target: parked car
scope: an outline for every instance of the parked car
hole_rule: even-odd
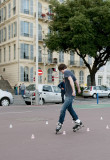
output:
[[[0,105],[3,106],[9,106],[9,104],[13,104],[14,100],[14,99],[11,93],[6,91],[4,91],[0,89]]]
[[[98,92],[98,96],[101,97],[106,97],[110,98],[110,90],[107,89],[109,88],[102,86],[90,86],[86,87],[83,91],[83,96],[86,97],[90,97],[90,96],[94,98],[98,97],[97,96],[97,94]]]
[[[38,90],[40,99],[40,104],[43,104],[48,102],[52,103],[50,102],[56,103],[60,103],[62,102],[61,95],[61,89],[58,87],[54,85],[43,84],[39,84],[38,86]],[[35,84],[30,84],[30,85],[26,87],[25,94],[23,97],[25,101],[26,104],[31,104],[31,96],[33,101],[34,99],[35,101]]]

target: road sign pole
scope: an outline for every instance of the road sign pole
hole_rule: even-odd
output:
[[[36,87],[35,100],[36,105],[40,104],[39,103],[39,99],[38,86],[38,0],[36,0],[36,79],[35,77],[36,81]]]

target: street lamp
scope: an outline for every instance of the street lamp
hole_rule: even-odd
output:
[[[47,44],[43,43],[44,51],[44,55],[43,53],[44,57],[44,85],[45,83],[45,70],[46,60],[45,57],[46,59],[45,54],[46,56],[45,51],[46,45]]]
[[[38,86],[38,0],[36,0],[36,79],[35,77],[36,81],[36,89],[35,100],[37,106],[39,103],[39,99]]]

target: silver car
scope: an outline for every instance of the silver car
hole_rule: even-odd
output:
[[[39,84],[38,87],[39,94],[40,100],[40,102],[38,103],[43,104],[48,102],[49,103],[60,103],[62,102],[61,95],[61,89],[58,87],[54,85],[43,84]],[[31,98],[34,102],[35,100],[35,84],[30,84],[30,85],[26,87],[25,94],[23,98],[24,98],[26,104],[31,104]]]
[[[106,97],[110,98],[110,90],[107,89],[109,88],[102,86],[90,86],[86,87],[83,91],[83,96],[86,97],[90,97],[90,96],[94,98],[97,98],[97,93],[99,97]]]
[[[3,106],[9,106],[9,104],[13,104],[14,100],[14,99],[11,93],[6,91],[4,91],[0,89],[0,105]]]

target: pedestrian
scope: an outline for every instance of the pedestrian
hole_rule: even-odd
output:
[[[16,95],[18,95],[18,88],[17,83],[14,87],[15,96]]]
[[[21,95],[21,83],[19,86],[19,95]]]
[[[64,99],[65,91],[65,81],[63,77],[63,80],[58,86],[61,90],[62,103],[64,103]]]
[[[24,84],[25,83],[22,83],[20,89],[21,87],[21,92],[22,98],[25,93],[25,88],[26,88]]]
[[[65,64],[61,64],[58,66],[58,70],[64,74],[65,84],[65,96],[66,96],[64,104],[62,106],[59,118],[58,124],[56,128],[56,133],[62,128],[62,124],[63,124],[66,112],[66,110],[68,110],[73,119],[75,123],[75,126],[73,127],[73,131],[75,131],[79,128],[83,126],[82,122],[81,121],[78,117],[78,116],[74,110],[72,106],[72,103],[74,99],[76,94],[75,93],[75,88],[74,83],[75,83],[78,90],[78,93],[82,93],[81,92],[78,82],[76,78],[71,71],[68,70],[66,65]]]

